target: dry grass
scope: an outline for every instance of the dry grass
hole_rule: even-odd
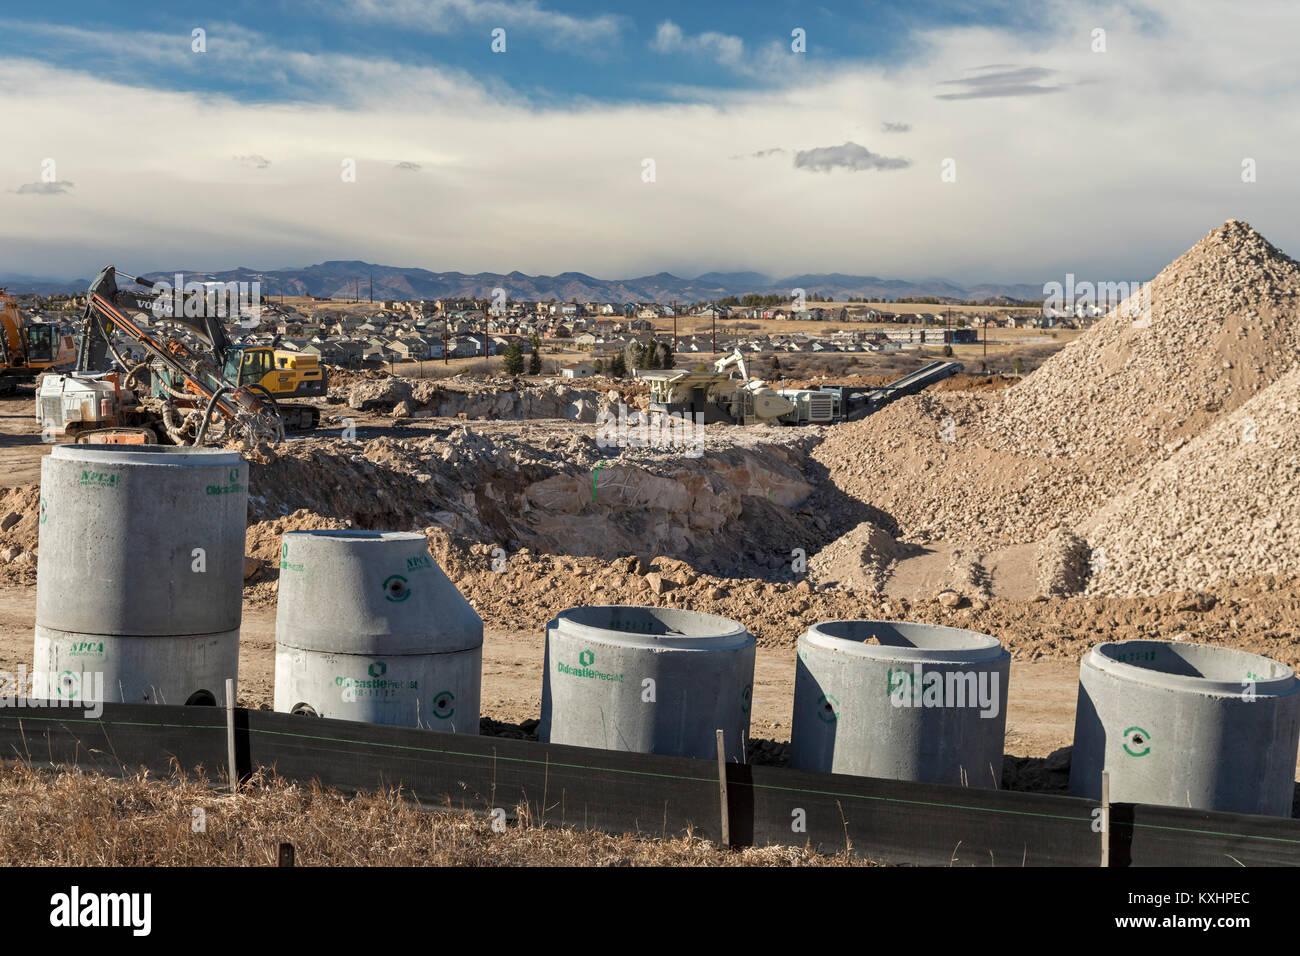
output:
[[[495,833],[488,817],[459,811],[428,812],[400,790],[353,797],[263,774],[250,781],[236,798],[218,790],[201,774],[160,780],[143,774],[124,779],[77,771],[44,771],[13,762],[0,764],[0,858],[10,865],[117,866],[228,866],[275,865],[281,841],[294,844],[298,865],[369,866],[790,866],[863,865],[863,861],[786,847],[726,851],[709,842],[689,837],[662,840],[529,825],[523,818]],[[203,829],[196,833],[196,810],[202,811]]]

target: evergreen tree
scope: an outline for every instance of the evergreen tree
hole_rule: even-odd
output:
[[[528,369],[530,375],[539,375],[542,371],[542,361],[539,352],[539,345],[537,337],[533,336],[531,356]]]
[[[517,340],[513,340],[504,352],[503,367],[507,375],[518,376],[524,372],[524,360],[522,350]]]
[[[624,354],[620,352],[614,354],[609,363],[609,375],[614,378],[623,378],[626,374],[627,369]]]

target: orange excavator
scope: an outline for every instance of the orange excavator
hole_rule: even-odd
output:
[[[32,383],[40,372],[59,368],[70,367],[76,358],[76,348],[73,335],[61,335],[57,326],[45,323],[29,322],[22,314],[12,296],[0,287],[0,395],[13,393],[20,383]]]

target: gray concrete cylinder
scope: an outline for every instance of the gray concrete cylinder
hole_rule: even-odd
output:
[[[478,734],[483,633],[481,618],[432,559],[424,535],[400,532],[326,530],[291,532],[283,535],[276,623],[275,710],[376,723],[423,727],[439,731]]]
[[[723,729],[727,761],[743,762],[749,732],[756,640],[738,623],[719,616],[678,609],[634,606],[593,606],[563,610],[547,627],[539,739],[555,743],[645,753],[716,759],[716,730]]]
[[[1102,770],[1109,772],[1111,801],[1176,806],[1208,810],[1290,816],[1300,732],[1300,696],[1292,669],[1277,661],[1240,650],[1190,643],[1135,640],[1098,644],[1082,659],[1069,790],[1078,796],[1100,799]]]
[[[920,623],[843,620],[818,623],[802,635],[798,642],[791,738],[791,766],[800,769],[989,789],[1000,786],[1005,731],[1010,655],[994,637],[968,630]]]
[[[176,703],[224,703],[224,680],[237,676],[249,467],[233,450],[162,446],[59,445],[42,461],[33,693],[43,696],[65,696],[70,674],[99,674],[106,701]],[[99,699],[88,682],[79,695],[83,699]]]

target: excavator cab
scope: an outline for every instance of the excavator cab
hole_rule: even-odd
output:
[[[27,326],[27,362],[31,365],[42,365],[56,362],[56,350],[57,330],[54,326],[45,324],[32,324]]]
[[[265,384],[262,380],[273,369],[273,360],[272,351],[268,348],[251,348],[242,350],[242,358],[240,362],[237,382],[240,386],[252,384]]]

